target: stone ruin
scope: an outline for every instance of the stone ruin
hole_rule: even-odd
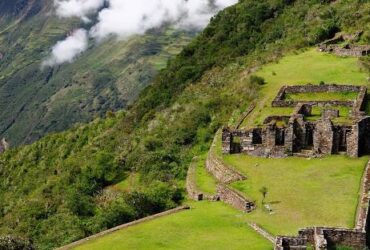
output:
[[[319,44],[318,48],[320,52],[327,52],[335,54],[339,56],[349,56],[360,57],[370,55],[370,45],[358,45],[353,43],[357,41],[358,41],[362,35],[362,31],[361,31],[351,35],[340,33],[338,34],[333,38],[323,42],[323,43]]]
[[[280,236],[276,237],[275,245],[274,250],[297,249],[306,250],[308,245],[312,245],[313,249],[319,250],[324,249],[337,249],[337,247],[349,247],[354,250],[362,250],[366,249],[366,232],[362,230],[356,229],[335,228],[321,227],[314,227],[303,229],[298,231],[298,236],[294,237],[286,236]]]
[[[272,103],[272,107],[295,107],[293,113],[289,116],[270,116],[265,119],[262,126],[249,129],[232,129],[227,127],[223,128],[222,135],[222,149],[224,154],[237,153],[246,153],[250,155],[264,157],[273,157],[302,156],[309,157],[334,154],[346,154],[351,157],[357,157],[370,154],[370,117],[366,115],[364,110],[366,105],[367,89],[365,86],[341,85],[329,84],[331,85],[312,85],[289,86],[284,86],[280,91]],[[337,100],[323,101],[303,101],[285,100],[286,94],[309,93],[324,93],[326,92],[354,92],[358,93],[357,98],[350,101]],[[337,118],[341,114],[332,106],[344,106],[350,108],[349,123],[339,124],[333,123],[333,119]],[[307,119],[311,114],[313,107],[321,107],[323,111],[320,118],[314,121]]]

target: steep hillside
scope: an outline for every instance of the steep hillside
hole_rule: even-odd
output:
[[[12,146],[33,142],[49,132],[65,130],[75,123],[91,121],[95,117],[101,116],[110,110],[115,111],[124,108],[135,100],[139,92],[148,85],[157,72],[165,66],[168,59],[179,52],[183,46],[187,44],[192,34],[178,31],[168,28],[159,29],[150,31],[147,35],[134,37],[129,40],[119,41],[112,39],[96,45],[92,41],[89,50],[71,64],[66,64],[52,68],[41,69],[41,63],[48,55],[50,48],[59,40],[63,38],[76,28],[81,26],[88,26],[75,19],[60,19],[55,16],[52,1],[35,0],[33,1],[1,1],[0,12],[0,71],[0,137],[6,137]]]
[[[370,10],[370,4],[363,1],[321,1],[317,0],[303,1],[267,0],[263,1],[245,0],[223,11],[212,20],[211,24],[178,55],[156,78],[153,84],[143,91],[127,112],[114,114],[109,112],[106,119],[98,119],[94,122],[65,132],[51,135],[29,146],[13,149],[0,156],[0,201],[0,233],[31,237],[39,248],[46,249],[61,245],[124,222],[173,207],[182,202],[184,182],[188,164],[193,156],[206,152],[217,129],[244,111],[251,101],[263,97],[260,85],[250,79],[251,71],[268,62],[275,62],[285,54],[302,50],[332,36],[338,31],[369,30],[368,18]],[[368,58],[360,61],[361,70],[368,72]],[[369,34],[365,33],[363,42],[369,42]]]

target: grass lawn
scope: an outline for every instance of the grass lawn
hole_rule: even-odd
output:
[[[250,128],[263,123],[263,120],[270,115],[290,115],[294,108],[272,108],[271,103],[277,94],[280,88],[284,85],[294,85],[311,83],[317,85],[321,81],[328,83],[363,85],[368,85],[367,73],[360,69],[357,58],[343,58],[329,54],[317,52],[316,49],[311,49],[300,54],[287,56],[283,58],[277,63],[268,64],[260,69],[255,74],[265,79],[266,84],[262,87],[257,105],[255,109],[243,123],[242,127]]]
[[[248,218],[252,221],[258,223],[273,234],[282,234],[295,235],[300,228],[311,226],[324,226],[353,227],[354,225],[361,179],[368,157],[364,157],[357,159],[351,159],[345,156],[332,156],[320,159],[310,159],[291,157],[283,159],[270,159],[254,157],[243,155],[229,155],[224,157],[225,162],[237,168],[247,176],[248,180],[230,184],[235,188],[239,190],[257,202],[258,209],[251,213]],[[261,208],[262,195],[259,191],[263,186],[267,187],[269,192],[265,201],[270,203],[273,210],[273,215]]]
[[[287,94],[284,99],[285,100],[300,101],[328,101],[332,100],[343,101],[354,101],[357,97],[359,93],[357,92],[326,92],[322,93],[318,92],[320,93],[301,93]]]
[[[76,248],[82,250],[93,250],[150,249],[202,249],[225,249],[266,250],[273,249],[272,244],[248,227],[246,223],[246,214],[239,212],[220,202],[199,202],[191,204],[192,209],[184,211],[147,222],[125,229],[118,231],[85,244]]]
[[[214,194],[216,193],[217,183],[215,179],[208,173],[205,167],[205,163],[207,155],[206,154],[200,157],[199,157],[196,163],[196,174],[195,179],[197,187],[202,191],[209,194]]]

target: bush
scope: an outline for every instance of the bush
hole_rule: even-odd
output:
[[[261,77],[253,75],[251,76],[250,77],[250,83],[253,85],[259,85],[261,86],[266,84],[265,79]]]

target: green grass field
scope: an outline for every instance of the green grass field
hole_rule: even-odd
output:
[[[204,156],[199,157],[196,163],[196,178],[195,176],[196,183],[199,189],[204,192],[210,194],[215,194],[216,192],[217,181],[208,173],[205,167],[205,162],[207,155],[202,155]]]
[[[258,223],[273,234],[282,234],[295,235],[300,228],[311,226],[324,226],[353,227],[358,201],[361,178],[368,158],[351,159],[344,156],[332,156],[320,159],[309,159],[292,157],[283,159],[270,159],[253,157],[245,155],[230,155],[224,157],[225,161],[247,175],[247,180],[231,184],[233,187],[239,190],[257,202],[258,208],[247,217],[252,221]],[[270,203],[273,214],[268,213],[262,205],[262,195],[259,191],[264,185],[269,191],[265,201]]]
[[[256,108],[243,123],[242,126],[248,128],[262,124],[264,119],[270,115],[289,115],[293,113],[293,108],[272,108],[271,103],[281,87],[285,85],[295,85],[311,83],[318,84],[322,81],[326,83],[348,84],[359,85],[368,85],[368,74],[359,68],[358,58],[340,58],[334,55],[318,52],[314,48],[297,55],[286,56],[277,63],[272,63],[265,66],[254,74],[264,78],[266,83],[262,88]],[[327,99],[328,95],[321,98]]]
[[[286,100],[299,101],[328,101],[332,100],[345,101],[353,101],[357,98],[358,94],[358,92],[325,92],[323,93],[301,93],[287,94],[284,99]]]
[[[257,250],[266,250],[273,249],[272,244],[253,231],[247,224],[247,215],[241,212],[239,212],[220,202],[199,202],[191,204],[192,209],[156,219],[151,221],[118,231],[87,243],[76,248],[80,250],[111,250],[138,249],[142,250],[149,249],[192,249],[197,250],[210,249],[229,250],[234,249]]]

